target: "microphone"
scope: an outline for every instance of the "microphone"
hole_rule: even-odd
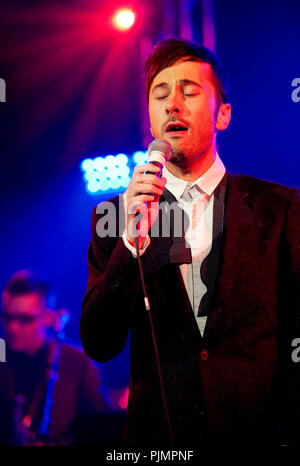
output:
[[[149,144],[148,149],[149,158],[149,162],[160,168],[160,172],[156,174],[158,177],[162,177],[162,171],[165,163],[171,159],[173,152],[172,147],[168,141],[156,139]],[[151,173],[150,171],[145,173]]]
[[[148,148],[148,152],[149,158],[148,162],[160,168],[160,172],[154,174],[159,178],[162,176],[162,171],[165,163],[171,159],[173,152],[172,145],[171,147],[170,143],[164,140],[156,139],[149,144]],[[142,212],[138,212],[135,216],[136,226],[138,226],[144,214]],[[146,171],[145,174],[152,174],[154,173],[150,171]],[[147,201],[146,206],[149,205]]]

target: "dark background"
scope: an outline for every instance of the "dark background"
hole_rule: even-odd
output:
[[[67,329],[67,337],[79,343],[79,321],[81,304],[87,281],[86,255],[90,234],[90,217],[93,206],[106,197],[88,195],[78,166],[85,157],[123,152],[130,154],[143,148],[142,141],[139,42],[145,34],[154,42],[161,38],[166,9],[163,1],[109,2],[69,0],[53,1],[11,0],[8,5],[2,1],[0,8],[0,77],[5,79],[7,88],[6,103],[0,103],[1,215],[0,290],[4,287],[10,275],[20,268],[31,268],[48,278],[57,293],[57,307],[67,307],[73,315]],[[300,124],[300,104],[292,101],[292,80],[300,76],[300,2],[296,0],[277,1],[215,0],[216,50],[229,74],[232,121],[227,131],[221,135],[219,153],[229,170],[299,187]],[[119,357],[103,366],[106,384],[124,386],[128,379],[128,346]],[[138,13],[137,24],[127,33],[115,31],[110,24],[112,13],[119,6],[133,6]],[[193,10],[193,36],[201,41],[201,26],[200,1],[189,2]],[[179,21],[175,2],[168,2],[170,20]]]

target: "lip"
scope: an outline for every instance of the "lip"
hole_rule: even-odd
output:
[[[181,131],[170,131],[166,132],[166,135],[170,138],[177,138],[184,137],[187,133],[187,131],[185,130]]]
[[[166,124],[165,129],[165,133],[169,134],[171,133],[173,134],[186,133],[187,129],[188,129],[188,125],[187,125],[181,121],[177,120],[179,121],[173,121]],[[183,128],[183,130],[181,131],[172,131],[173,128],[178,126]]]

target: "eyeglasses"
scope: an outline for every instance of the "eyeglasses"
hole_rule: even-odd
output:
[[[5,324],[9,324],[14,321],[18,321],[21,325],[26,325],[32,323],[37,320],[39,316],[28,316],[20,314],[17,314],[13,315],[3,312],[0,315],[2,320]]]

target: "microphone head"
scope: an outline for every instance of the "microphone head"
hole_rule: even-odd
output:
[[[151,159],[151,153],[154,152],[160,152],[164,157],[166,162],[170,160],[172,156],[173,151],[172,147],[168,141],[162,140],[157,139],[153,141],[152,141],[148,147],[149,158]]]

